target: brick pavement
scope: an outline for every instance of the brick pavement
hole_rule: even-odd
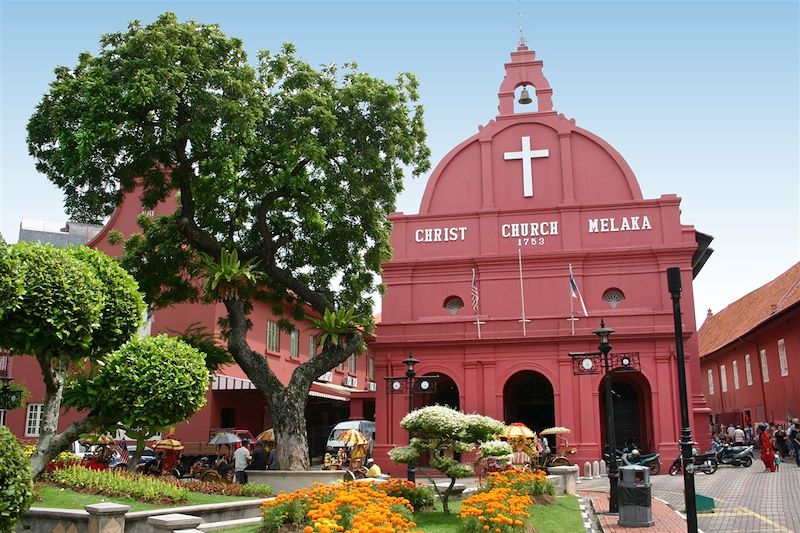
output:
[[[716,505],[716,512],[698,514],[698,526],[706,533],[764,533],[769,532],[800,533],[800,469],[792,463],[783,463],[779,472],[765,473],[763,463],[757,459],[751,468],[721,466],[714,475],[695,475],[696,492],[713,497]],[[653,497],[665,499],[674,509],[684,511],[683,477],[679,476],[660,475],[651,478]],[[582,480],[578,491],[603,491],[607,502],[608,479],[604,479]],[[655,531],[661,531],[656,523]]]
[[[657,498],[653,498],[651,510],[654,526],[647,528],[633,528],[623,527],[618,524],[619,516],[605,514],[608,510],[608,492],[585,491],[581,490],[580,495],[591,500],[592,505],[595,511],[601,530],[605,533],[656,531],[660,533],[682,533],[686,531],[686,521],[672,509],[668,504]]]

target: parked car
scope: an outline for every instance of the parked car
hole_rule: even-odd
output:
[[[340,449],[347,445],[342,441],[337,438],[345,431],[351,429],[356,429],[362,433],[368,440],[367,453],[367,457],[371,457],[375,439],[375,422],[367,420],[349,420],[336,424],[329,435],[326,447],[326,451],[332,455],[336,455]]]
[[[123,461],[123,459],[118,452],[115,452],[109,465],[109,468],[114,469],[126,469],[128,465],[127,461]],[[154,459],[155,459],[156,453],[152,448],[145,446],[137,464],[142,465]],[[136,445],[127,445],[127,450],[130,458],[133,458],[136,452]]]

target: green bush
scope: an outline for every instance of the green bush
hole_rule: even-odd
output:
[[[0,426],[0,532],[4,533],[14,531],[14,525],[22,514],[28,510],[33,500],[33,484],[30,469],[30,462],[16,438],[6,426]]]
[[[306,522],[306,509],[303,503],[300,499],[294,499],[289,501],[284,501],[272,507],[263,510],[261,523],[262,529],[265,533],[275,533],[282,530],[284,526],[289,527],[293,526],[299,528]]]
[[[186,488],[169,481],[130,473],[107,470],[91,470],[78,466],[56,470],[49,474],[49,479],[53,484],[80,492],[110,496],[127,496],[139,501],[157,503],[179,503],[188,500],[188,492]]]
[[[432,488],[423,486],[418,486],[411,482],[397,479],[391,479],[384,483],[375,484],[374,489],[383,491],[391,496],[406,498],[412,506],[415,512],[422,510],[433,508],[435,501],[435,492]]]

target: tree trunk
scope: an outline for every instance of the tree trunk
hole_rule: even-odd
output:
[[[274,391],[270,396],[269,404],[272,414],[274,431],[277,443],[276,456],[280,469],[300,471],[309,469],[310,462],[305,413],[308,395],[308,387],[304,387],[300,384],[293,383],[279,391]]]
[[[68,449],[70,444],[82,434],[97,426],[97,420],[91,417],[74,422],[60,434],[57,433],[63,390],[64,380],[69,362],[65,360],[56,360],[55,367],[51,366],[50,359],[47,355],[37,357],[44,379],[46,391],[40,424],[40,431],[36,449],[31,457],[31,473],[34,479],[41,475],[50,461],[60,453]]]

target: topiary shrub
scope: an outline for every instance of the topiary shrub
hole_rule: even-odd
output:
[[[30,471],[30,462],[21,446],[7,427],[0,425],[0,533],[6,533],[14,530],[14,526],[20,516],[28,510],[33,500],[33,483]]]

